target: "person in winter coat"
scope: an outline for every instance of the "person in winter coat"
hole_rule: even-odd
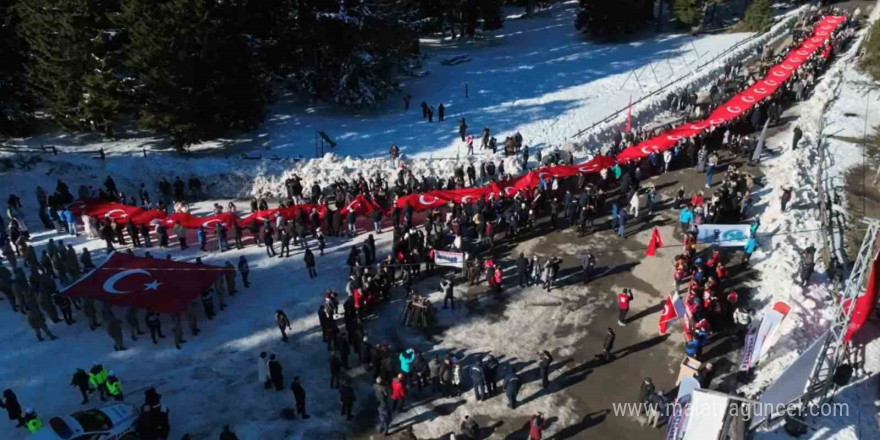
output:
[[[186,230],[178,220],[174,226],[173,230],[176,235],[178,239],[180,250],[184,250],[188,248],[186,237]]]
[[[640,388],[639,397],[638,403],[647,403],[650,396],[654,393],[655,387],[651,379],[652,378],[645,378]],[[645,405],[640,405],[640,413],[643,406]]]
[[[618,294],[617,298],[619,313],[618,325],[622,326],[626,326],[626,316],[629,310],[629,304],[633,299],[633,295],[631,289],[623,289],[622,293]]]
[[[37,338],[41,343],[43,339],[41,332],[45,332],[52,340],[58,339],[55,335],[51,333],[46,325],[44,316],[39,309],[34,307],[29,310],[27,315],[28,323],[35,332]]]
[[[511,367],[510,373],[505,378],[503,384],[507,401],[508,408],[515,409],[517,405],[517,397],[522,384],[520,376],[516,374],[515,370]]]
[[[271,381],[276,391],[282,391],[284,388],[284,382],[283,378],[282,367],[279,361],[275,359],[275,354],[271,354],[269,357],[268,367],[269,375]]]
[[[489,354],[483,359],[482,364],[484,372],[485,381],[487,394],[487,398],[493,396],[497,390],[497,384],[499,363],[493,355]]]
[[[160,317],[158,313],[151,309],[145,314],[145,323],[150,333],[153,343],[157,344],[158,342],[156,337],[165,338],[164,334],[162,333],[161,326],[161,322]]]
[[[547,388],[549,385],[549,379],[550,367],[553,361],[553,358],[550,353],[546,349],[540,353],[539,367],[539,371],[542,383],[542,388]]]
[[[584,279],[585,284],[591,280],[592,272],[595,267],[596,263],[596,259],[594,255],[590,253],[588,253],[581,256],[580,260],[581,262],[582,272]]]
[[[485,372],[482,363],[479,362],[470,367],[470,374],[473,384],[475,400],[480,401],[487,399],[488,397],[486,390]]]
[[[694,216],[693,212],[689,206],[686,206],[681,212],[679,216],[680,228],[681,226],[680,232],[683,234],[687,233],[690,227],[690,225],[694,220]]]
[[[466,413],[463,420],[460,425],[460,434],[455,436],[456,438],[461,437],[467,440],[478,440],[480,437],[480,430],[479,426],[476,421],[467,414]]]
[[[108,335],[110,336],[114,343],[113,347],[115,351],[127,350],[126,349],[123,344],[122,321],[115,317],[105,322],[107,325],[106,330]]]
[[[543,414],[539,412],[531,416],[529,423],[529,440],[542,440],[542,434],[545,424],[545,420]]]
[[[9,420],[18,422],[16,428],[24,426],[24,422],[22,409],[14,392],[10,388],[3,391],[3,398],[0,402],[0,407],[6,410]]]
[[[245,288],[249,288],[250,284],[248,279],[249,271],[249,266],[245,256],[241,255],[237,264],[240,275],[241,274],[243,285],[244,283]]]
[[[392,390],[390,398],[392,399],[391,413],[397,412],[398,406],[402,412],[405,408],[406,390],[406,386],[404,382],[404,375],[401,373],[393,380],[391,386]]]
[[[330,378],[330,388],[338,388],[342,375],[342,370],[343,364],[339,352],[335,350],[332,350],[329,358]]]
[[[228,425],[224,425],[223,430],[219,436],[219,440],[239,440],[235,433],[231,431],[231,429]]]
[[[261,352],[258,358],[258,383],[262,384],[265,389],[269,389],[271,385],[271,381],[269,376],[268,365],[268,355],[265,351]]]
[[[780,201],[781,203],[781,211],[784,212],[786,211],[786,208],[792,197],[792,187],[782,187],[782,193]]]
[[[317,277],[316,268],[316,263],[315,258],[309,247],[306,247],[304,254],[304,261],[308,271],[310,279]]]
[[[62,314],[63,318],[67,325],[71,325],[75,322],[72,316],[72,304],[71,300],[67,297],[56,293],[52,295],[53,300],[54,304],[58,307]]]
[[[453,278],[444,278],[440,284],[441,290],[444,292],[443,309],[447,309],[447,303],[451,303],[451,307],[454,311],[455,300],[454,295],[454,285]]]
[[[612,352],[614,343],[616,336],[612,329],[609,327],[607,330],[606,335],[603,342],[603,351],[601,355],[606,362],[610,362],[612,359]]]
[[[748,240],[744,247],[744,251],[745,255],[742,261],[742,265],[746,266],[748,265],[752,254],[759,246],[756,238],[753,234]]]
[[[70,386],[77,387],[81,394],[83,399],[81,404],[88,404],[89,382],[89,378],[87,373],[82,369],[77,369],[72,377]]]
[[[400,365],[400,371],[402,372],[405,383],[410,384],[412,383],[411,376],[412,371],[411,370],[412,364],[416,357],[415,351],[411,348],[407,349],[398,356]]]
[[[130,327],[132,340],[137,341],[137,335],[142,335],[145,333],[140,329],[139,310],[134,307],[130,307],[126,310],[125,319],[129,326]]]
[[[277,324],[282,335],[282,341],[287,343],[288,339],[286,331],[292,328],[288,318],[284,312],[280,309],[276,310],[275,318],[276,324]]]
[[[300,380],[299,376],[295,376],[293,381],[291,385],[291,390],[294,396],[296,408],[296,413],[299,414],[302,419],[306,419],[310,418],[306,411],[306,392],[302,386]]]
[[[381,376],[375,379],[375,382],[372,387],[376,399],[380,408],[388,406],[388,401],[390,398],[390,391],[387,385],[385,385],[383,380]]]
[[[343,380],[339,388],[339,396],[341,407],[341,415],[345,416],[348,421],[353,420],[352,411],[353,405],[356,399],[354,391],[348,380]]]
[[[522,289],[527,286],[529,282],[529,270],[528,259],[524,258],[524,253],[520,253],[520,255],[517,261],[517,270],[519,281],[519,285]]]
[[[796,150],[799,142],[803,135],[803,132],[799,126],[796,126],[793,131],[792,148],[792,150]]]

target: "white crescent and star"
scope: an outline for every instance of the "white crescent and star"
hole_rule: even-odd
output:
[[[117,217],[123,218],[128,216],[127,215],[124,210],[120,209],[113,209],[108,211],[104,214],[105,218],[117,218],[110,216],[115,212],[120,212],[123,214]]]
[[[433,196],[425,195],[421,195],[420,194],[419,199],[420,204],[425,205],[430,205],[434,204],[437,200],[437,198]],[[430,202],[429,200],[428,198],[430,198]]]
[[[212,223],[217,222],[222,222],[222,220],[218,219],[213,219],[203,222],[202,226],[206,228],[210,228]]]
[[[128,269],[113,275],[104,282],[103,287],[104,291],[110,294],[127,294],[133,291],[120,291],[115,288],[116,283],[129,276],[138,274],[142,275],[146,275],[151,278],[151,282],[144,284],[144,291],[151,290],[156,291],[160,285],[164,284],[152,279],[152,274],[146,270],[140,269]]]

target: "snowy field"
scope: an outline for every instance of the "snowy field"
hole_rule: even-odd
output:
[[[241,439],[332,438],[342,430],[335,391],[328,389],[327,351],[320,340],[315,313],[325,288],[344,289],[345,258],[351,242],[329,240],[326,256],[318,258],[318,279],[307,279],[298,249],[290,259],[267,258],[262,247],[203,255],[206,264],[222,264],[244,254],[251,264],[251,289],[243,289],[212,322],[200,320],[201,334],[188,340],[181,352],[173,347],[169,320],[162,321],[166,338],[154,347],[147,337],[131,344],[126,331],[127,351],[115,352],[103,327],[90,333],[81,313],[75,326],[49,324],[59,341],[38,343],[24,320],[3,305],[0,309],[5,331],[0,336],[0,372],[5,388],[15,389],[23,406],[33,406],[44,418],[80,408],[78,391],[68,386],[73,371],[99,361],[119,375],[127,392],[157,386],[171,412],[172,439],[187,431],[197,438],[215,438],[224,423],[231,423]],[[336,154],[365,157],[384,156],[393,141],[407,154],[418,158],[455,156],[458,146],[456,118],[466,117],[472,133],[488,125],[499,140],[519,130],[530,146],[560,145],[577,132],[658,85],[648,65],[654,65],[660,83],[748,37],[748,33],[693,37],[673,34],[621,45],[606,45],[583,41],[573,28],[572,1],[529,19],[507,20],[504,28],[480,42],[456,47],[425,41],[427,77],[406,81],[403,89],[414,97],[408,113],[399,98],[355,116],[328,105],[309,105],[295,102],[276,105],[259,131],[236,139],[195,146],[206,152],[220,145],[282,157],[312,156],[316,130],[324,130],[340,143]],[[790,150],[790,129],[767,140],[782,153],[763,164],[769,184],[759,198],[763,231],[804,231],[773,242],[755,253],[755,267],[762,275],[755,299],[762,303],[783,299],[794,306],[783,327],[783,336],[762,365],[754,382],[742,391],[754,393],[771,381],[821,330],[825,281],[820,267],[814,285],[803,295],[790,278],[797,266],[796,251],[820,239],[815,206],[810,206],[815,149]],[[110,154],[106,162],[64,154],[37,165],[33,170],[0,174],[0,200],[12,191],[22,196],[26,211],[33,212],[33,186],[52,188],[60,177],[74,189],[80,184],[98,185],[109,172],[124,191],[133,192],[139,182],[156,182],[161,177],[200,175],[213,195],[230,197],[275,190],[293,162],[232,161],[213,156],[187,160],[150,152],[148,159],[124,154],[152,148],[155,138],[102,142],[54,134],[23,140],[19,144],[103,147]],[[534,319],[529,339],[506,345],[503,338],[517,330],[513,325],[468,317],[463,310],[440,312],[452,327],[441,349],[470,345],[527,357],[526,347],[536,346],[547,334],[538,322],[590,319],[590,308],[565,316],[538,313],[519,304],[507,318]],[[842,129],[841,136],[861,136],[862,119],[842,115],[864,105],[865,92],[856,85],[863,79],[847,65],[846,54],[810,100],[791,110],[801,115],[806,140],[814,139],[817,112],[834,94],[830,82],[843,78],[844,84],[828,115],[827,134]],[[840,398],[858,410],[843,420],[821,419],[811,438],[862,439],[879,437],[876,407],[871,398],[880,368],[880,347],[876,340],[866,346],[866,379],[842,391]],[[257,353],[265,350],[278,354],[287,383],[296,375],[302,376],[312,420],[291,422],[278,417],[281,408],[293,406],[290,392],[264,392],[256,377]],[[388,170],[387,161],[330,158],[309,163],[307,176],[326,182],[361,170]],[[447,432],[459,419],[429,419],[442,410],[428,402],[395,419],[417,423],[416,433],[434,436]],[[423,338],[395,331],[396,319],[368,323],[375,333],[399,337],[398,345],[430,350]],[[836,154],[832,173],[839,176],[861,156],[857,147],[832,141],[831,148]],[[523,411],[542,410],[560,416],[559,426],[565,426],[578,417],[564,408],[565,402],[539,398]],[[442,102],[447,106],[447,122],[421,122],[418,105],[423,100],[434,106]],[[286,311],[294,327],[290,343],[282,344],[272,316],[277,307]],[[777,205],[782,185],[800,184],[792,202],[798,209],[783,214]],[[450,162],[423,160],[412,163],[418,172],[447,174]],[[96,250],[95,262],[102,260],[102,241],[64,238],[64,242]],[[356,380],[357,412],[371,392],[367,381]],[[441,60],[468,53],[473,61],[456,66],[441,66]],[[23,438],[9,423],[0,423],[0,438]],[[200,254],[193,246],[188,252],[171,251],[174,259],[190,261]],[[377,235],[379,255],[388,253],[390,234]],[[383,317],[395,318],[400,301],[385,306]],[[39,250],[53,234],[37,233],[33,243]],[[643,92],[631,78],[623,84],[633,69],[639,70]],[[196,214],[208,211],[213,200],[199,204]],[[538,385],[530,384],[520,394],[530,395]],[[870,108],[878,108],[880,97],[875,92]],[[762,437],[783,438],[780,433],[759,433]],[[165,253],[152,248],[153,255],[164,259]],[[140,391],[130,401],[140,403]],[[463,98],[466,83],[470,97]]]
[[[682,34],[669,34],[622,44],[603,44],[587,41],[573,26],[577,1],[555,5],[531,18],[507,19],[502,28],[475,42],[454,42],[423,39],[424,69],[428,74],[422,78],[405,78],[402,84],[402,93],[379,106],[357,113],[329,104],[312,104],[285,97],[271,109],[263,126],[255,132],[236,138],[193,146],[196,151],[231,145],[238,151],[253,151],[268,156],[275,154],[281,157],[314,157],[316,130],[324,131],[339,144],[333,152],[341,156],[385,157],[391,144],[396,143],[407,156],[454,157],[459,146],[457,118],[465,117],[472,133],[478,133],[487,125],[500,142],[518,130],[530,146],[559,145],[583,128],[626,106],[630,97],[634,100],[689,71],[752,34],[745,33],[693,36]],[[143,144],[149,150],[156,139],[150,138],[90,144],[96,148],[102,145],[108,153],[138,151]],[[430,123],[421,119],[420,104],[423,100],[435,108],[442,102],[446,107],[446,121]],[[29,145],[79,145],[79,140],[55,134],[27,140]],[[444,66],[442,61],[466,54],[471,61],[452,66]],[[407,94],[413,96],[410,108],[405,113],[402,97]],[[635,69],[640,79],[627,78]]]

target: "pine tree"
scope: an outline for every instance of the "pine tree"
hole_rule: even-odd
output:
[[[367,0],[350,7],[334,4],[330,6],[307,3],[299,9],[293,25],[295,31],[289,41],[283,45],[290,50],[286,74],[289,82],[295,89],[306,92],[315,98],[334,101],[341,104],[368,105],[384,99],[391,93],[398,90],[398,84],[394,79],[395,73],[413,63],[418,52],[418,43],[415,27],[406,17],[407,11],[401,11],[392,4],[379,1]]]
[[[698,12],[702,6],[702,2],[698,0],[674,0],[673,7],[673,12],[678,21],[681,25],[689,27],[696,24],[698,17]]]
[[[771,17],[771,10],[772,4],[771,0],[754,0],[754,1],[745,12],[744,21],[746,30],[756,32],[763,31],[771,26],[772,22]]]
[[[0,134],[20,136],[26,134],[32,124],[33,103],[26,91],[26,84],[24,64],[26,52],[26,43],[18,35],[18,20],[12,8],[15,0],[0,0]]]
[[[138,120],[143,127],[171,136],[177,149],[218,135],[227,129],[255,129],[264,117],[265,80],[258,67],[240,23],[247,12],[240,5],[229,2],[207,3],[201,0],[127,0],[118,21],[128,41],[124,63],[133,77],[135,100],[139,107]]]
[[[480,0],[479,6],[483,20],[483,30],[496,30],[503,27],[503,17],[502,10],[503,0]]]
[[[596,37],[608,39],[615,39],[642,26],[652,19],[653,0],[578,0],[581,8],[576,17],[575,28]]]
[[[64,129],[73,131],[82,130],[111,134],[113,121],[117,118],[120,105],[112,56],[108,46],[107,14],[112,13],[117,4],[112,1],[103,2],[84,0],[19,0],[16,8],[21,21],[19,32],[27,43],[30,53],[26,68],[27,79],[34,97],[38,99],[44,111]]]

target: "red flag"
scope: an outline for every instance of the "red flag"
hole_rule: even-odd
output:
[[[667,296],[665,303],[658,322],[659,328],[659,333],[662,335],[666,333],[667,329],[667,324],[671,321],[675,320],[679,318],[677,311],[670,296]]]
[[[852,337],[863,325],[871,316],[875,308],[878,291],[880,288],[880,258],[875,258],[870,276],[865,293],[857,299],[851,317],[845,337],[845,341],[850,341]],[[845,304],[844,307],[849,307],[849,304]]]
[[[631,112],[632,100],[630,95],[627,111],[627,116],[626,131],[627,133],[631,131],[632,125],[632,117]]]
[[[347,215],[349,211],[353,211],[355,214],[362,215],[369,215],[376,211],[382,210],[374,201],[368,199],[362,194],[360,194],[350,203],[339,211],[341,215]]]
[[[663,247],[663,242],[658,229],[654,226],[648,245],[645,255],[650,256],[656,256],[656,249]]]
[[[126,307],[131,306],[144,309],[153,309],[161,313],[177,314],[183,312],[192,301],[197,299],[203,290],[210,288],[217,278],[223,275],[223,269],[219,267],[160,259],[139,257],[113,252],[103,263],[66,288],[60,293],[73,298],[84,297],[101,300],[115,306]]]

